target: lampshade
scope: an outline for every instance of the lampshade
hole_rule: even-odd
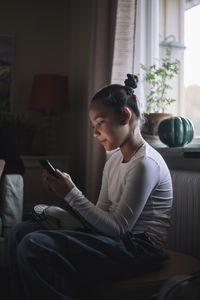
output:
[[[67,76],[58,75],[54,74],[36,74],[34,77],[33,82],[32,89],[31,93],[30,106],[31,109],[47,111],[61,111],[65,110],[66,112],[69,108],[68,95],[68,80]]]

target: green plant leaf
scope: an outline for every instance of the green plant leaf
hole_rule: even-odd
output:
[[[159,67],[154,64],[148,67],[141,63],[141,67],[144,72],[143,81],[149,83],[149,92],[146,99],[146,113],[155,112],[163,112],[166,107],[176,100],[171,98],[167,97],[167,91],[173,88],[171,86],[168,81],[175,77],[174,76],[178,74],[180,65],[180,62],[177,58],[173,61],[170,60],[171,52],[167,47],[166,52],[166,56],[159,60]]]

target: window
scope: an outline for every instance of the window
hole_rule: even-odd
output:
[[[184,115],[184,110],[182,105],[184,88],[183,79],[184,69],[183,71],[184,53],[184,8],[185,0],[159,0],[159,45],[160,43],[159,52],[159,57],[161,58],[165,55],[166,51],[166,47],[170,49],[172,61],[176,58],[180,60],[180,68],[179,75],[174,78],[170,84],[172,88],[169,93],[169,97],[176,99],[176,101],[171,104],[167,112],[173,113],[173,115]],[[163,46],[165,43],[165,47]]]
[[[171,48],[174,57],[178,58],[181,62],[179,75],[173,85],[172,96],[177,100],[172,106],[170,110],[174,115],[179,115],[187,117],[193,122],[195,130],[195,137],[200,137],[200,56],[200,39],[199,35],[200,21],[200,0],[159,0],[159,38],[160,42],[165,40],[171,36],[179,46]],[[164,52],[160,45],[160,56],[161,58]]]

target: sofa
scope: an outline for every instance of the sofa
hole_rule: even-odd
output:
[[[15,163],[11,162],[11,163],[3,159],[0,159],[0,265],[1,267],[6,265],[5,240],[8,235],[10,230],[18,223],[22,221],[23,209],[23,190],[24,186],[23,179],[23,174],[24,170],[22,165],[18,162],[16,168],[16,159]]]

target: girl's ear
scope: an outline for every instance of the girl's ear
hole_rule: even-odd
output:
[[[129,123],[131,119],[133,114],[131,110],[126,106],[122,107],[122,119],[123,125],[125,125]]]

